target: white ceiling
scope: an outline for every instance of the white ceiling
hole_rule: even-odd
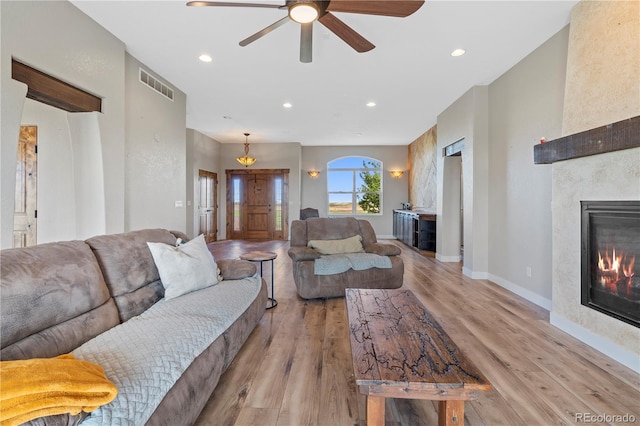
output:
[[[290,22],[246,47],[239,47],[238,42],[285,16],[287,10],[227,7],[186,7],[186,1],[109,1],[71,0],[75,5],[125,43],[127,51],[164,79],[187,94],[187,125],[223,143],[244,142],[243,132],[251,132],[250,143],[295,142],[307,145],[407,145],[436,123],[437,115],[473,86],[489,84],[567,24],[574,1],[427,1],[414,15],[404,18],[334,13],[342,20],[375,45],[375,49],[366,53],[357,53],[320,23],[314,23],[312,64],[299,63],[300,32],[298,23]],[[464,48],[467,53],[458,59],[449,55],[456,48]],[[213,61],[207,64],[197,60],[201,53],[212,55]],[[289,110],[281,107],[286,101],[294,105]],[[365,106],[370,100],[377,103],[373,108]],[[284,4],[284,0],[274,0],[270,4]],[[253,3],[265,0],[246,0]]]

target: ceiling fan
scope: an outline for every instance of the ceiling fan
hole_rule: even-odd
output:
[[[288,9],[288,15],[238,43],[243,47],[255,41],[288,22],[293,21],[301,25],[300,61],[304,63],[312,63],[312,42],[313,22],[317,20],[359,53],[371,51],[375,46],[330,12],[340,12],[398,17],[406,17],[418,10],[425,0],[337,0],[325,1],[303,0],[287,0],[284,5],[257,3],[242,3],[218,1],[189,1],[186,6],[246,7],[263,8]]]

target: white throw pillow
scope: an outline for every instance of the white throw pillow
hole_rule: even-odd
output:
[[[192,240],[176,247],[161,243],[148,242],[147,244],[151,252],[165,290],[165,299],[171,299],[187,293],[214,285],[218,283],[217,265],[204,240],[204,235],[200,235]]]

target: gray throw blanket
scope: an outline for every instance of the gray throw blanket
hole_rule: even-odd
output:
[[[388,256],[382,256],[371,253],[348,253],[344,254],[325,255],[319,258],[314,261],[314,275],[331,275],[344,272],[350,269],[359,270],[363,270],[373,268],[379,268],[388,269],[392,267],[391,261]]]
[[[261,284],[259,275],[243,279],[228,281],[169,300],[162,300],[140,315],[101,334],[73,351],[76,358],[100,364],[104,369],[106,376],[118,386],[118,396],[112,402],[97,409],[84,421],[82,425],[127,426],[144,425],[167,393],[195,358],[199,355],[217,338],[245,311],[260,292]]]

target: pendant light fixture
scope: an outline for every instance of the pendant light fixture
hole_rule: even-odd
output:
[[[236,158],[237,161],[241,164],[246,167],[250,166],[256,162],[256,158],[248,156],[249,150],[249,146],[248,139],[249,133],[244,133],[245,137],[244,150],[244,156]]]

